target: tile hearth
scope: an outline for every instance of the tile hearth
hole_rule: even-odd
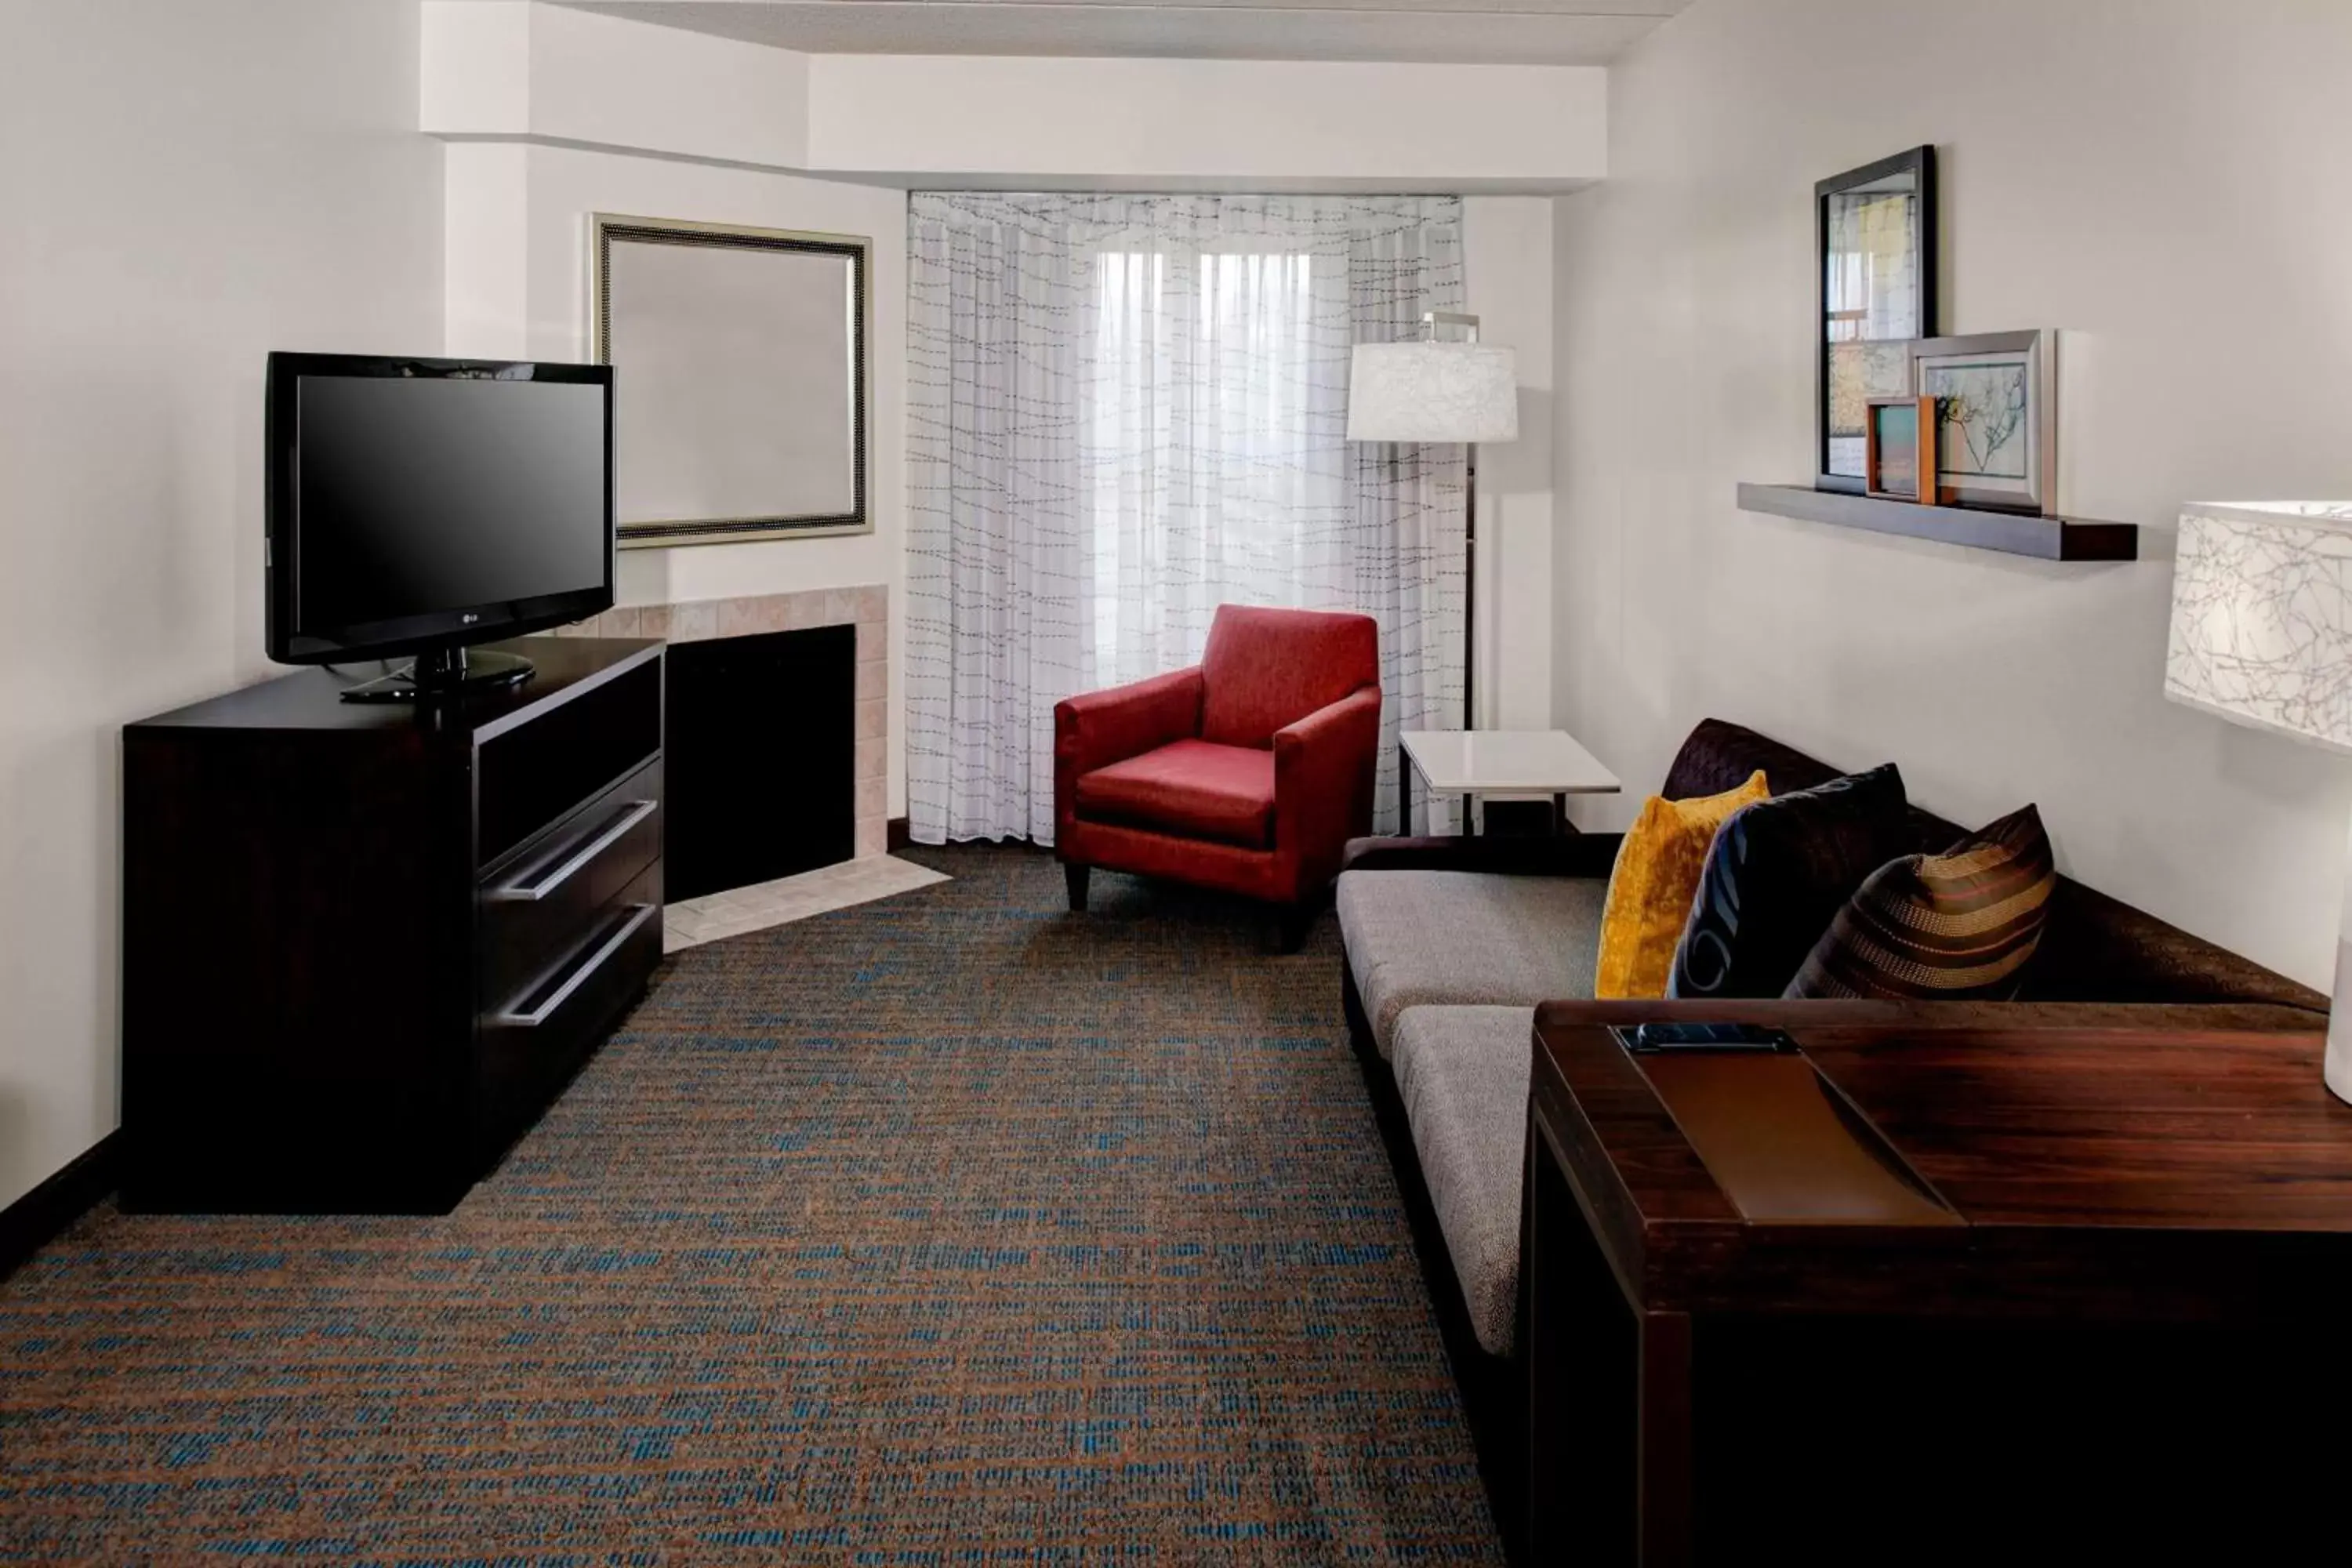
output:
[[[652,637],[685,642],[844,625],[856,626],[856,646],[854,762],[855,854],[861,860],[885,856],[887,845],[887,738],[888,592],[885,584],[874,584],[719,599],[618,606],[557,631],[558,636]]]
[[[944,874],[898,857],[886,856],[851,860],[801,874],[667,905],[665,910],[665,949],[667,952],[863,903],[950,879]]]

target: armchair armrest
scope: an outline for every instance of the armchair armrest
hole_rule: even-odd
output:
[[[1071,760],[1080,773],[1131,758],[1178,740],[1198,736],[1202,688],[1201,670],[1196,666],[1119,687],[1068,698],[1055,705],[1056,758]]]
[[[1349,838],[1369,832],[1380,734],[1381,690],[1369,685],[1274,733],[1276,772],[1276,843],[1278,852],[1297,858],[1297,889],[1319,889],[1335,875]]]
[[[1075,784],[1080,775],[1199,733],[1203,683],[1201,669],[1195,666],[1124,686],[1067,698],[1055,706],[1055,789],[1056,826],[1067,825],[1075,811]]]

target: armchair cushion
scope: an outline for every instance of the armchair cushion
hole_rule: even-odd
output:
[[[1343,699],[1360,687],[1380,685],[1376,622],[1367,616],[1227,605],[1217,609],[1200,667],[1203,683],[1199,734],[1202,740],[1226,745],[1267,746],[1276,731]]]
[[[1276,802],[1276,759],[1273,751],[1213,744],[1197,740],[1182,740],[1079,775],[1075,787],[1078,816],[1090,820],[1122,823],[1252,848],[1270,848],[1274,838]]]

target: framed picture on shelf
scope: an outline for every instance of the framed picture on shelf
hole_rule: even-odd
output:
[[[1865,412],[1866,441],[1865,473],[1866,493],[1874,497],[1936,504],[1939,497],[1932,478],[1938,469],[1937,450],[1938,420],[1936,399],[1930,397],[1895,396],[1869,398]]]
[[[2054,517],[2057,511],[2057,420],[2055,332],[2034,331],[1922,340],[1912,348],[1912,391],[1937,405],[1937,486],[1951,503]]]
[[[1933,146],[1923,146],[1818,183],[1816,193],[1818,323],[1816,488],[1858,494],[1867,490],[1868,400],[1912,394],[1911,342],[1937,331],[1936,262],[1937,244],[1935,165]]]

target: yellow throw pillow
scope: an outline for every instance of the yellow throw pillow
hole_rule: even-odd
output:
[[[1665,994],[1675,954],[1717,829],[1740,807],[1769,798],[1766,774],[1759,770],[1739,787],[1717,795],[1677,802],[1652,795],[1624,838],[1606,893],[1594,994],[1600,999],[1658,998]]]

